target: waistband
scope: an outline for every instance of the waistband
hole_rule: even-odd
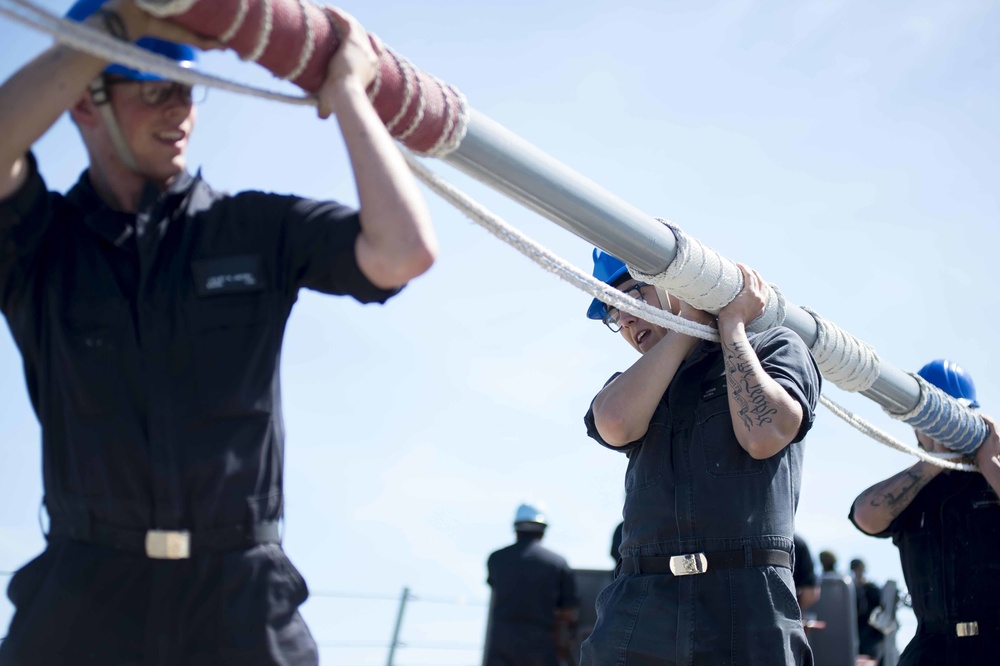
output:
[[[143,555],[153,559],[187,559],[194,556],[250,548],[256,545],[281,542],[279,523],[275,521],[257,523],[250,526],[238,525],[220,528],[192,530],[140,530],[126,529],[89,521],[85,525],[64,519],[53,519],[47,537],[48,541],[68,539]]]
[[[920,620],[918,630],[927,633],[948,635],[963,638],[987,634],[991,635],[1000,634],[1000,617],[982,617],[977,619],[971,618],[961,622],[930,621]]]
[[[701,574],[716,569],[722,569],[767,566],[778,566],[791,569],[791,556],[787,551],[771,549],[745,549],[732,551],[690,553],[672,556],[643,556],[622,558],[617,569],[616,575],[624,573],[641,574],[672,574],[677,576]]]

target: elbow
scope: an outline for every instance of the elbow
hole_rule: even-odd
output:
[[[595,410],[594,417],[594,425],[603,441],[611,447],[622,447],[640,438],[643,433],[635,434],[629,424],[622,415],[611,413],[599,413]]]
[[[433,265],[437,256],[437,250],[436,243],[423,242],[409,248],[405,255],[397,262],[395,270],[396,274],[395,278],[400,285],[427,272]]]
[[[436,244],[432,242],[420,242],[410,244],[401,251],[389,253],[379,253],[363,265],[363,270],[372,282],[381,288],[390,289],[401,287],[411,280],[421,275],[429,270],[435,261],[437,252]]]
[[[868,535],[872,535],[877,534],[887,527],[880,524],[875,515],[867,509],[865,504],[856,500],[852,508],[851,516],[854,523],[858,529]]]
[[[769,458],[783,450],[791,441],[791,437],[786,438],[780,435],[774,435],[770,433],[764,433],[757,435],[746,435],[738,439],[742,448],[755,460],[764,460]]]

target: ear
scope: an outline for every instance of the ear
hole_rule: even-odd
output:
[[[79,126],[93,128],[100,124],[100,116],[96,106],[91,99],[90,91],[88,90],[82,94],[78,101],[70,108],[69,112],[74,122]]]

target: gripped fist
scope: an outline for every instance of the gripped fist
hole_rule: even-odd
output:
[[[343,92],[344,84],[354,83],[359,86],[361,91],[365,91],[375,78],[378,70],[378,64],[384,49],[380,41],[375,36],[370,36],[354,17],[338,8],[323,7],[340,41],[339,45],[329,63],[325,80],[317,94],[320,117],[325,119],[335,112],[339,94]]]
[[[718,316],[720,322],[749,324],[763,313],[767,302],[769,287],[757,271],[743,264],[737,264],[743,275],[743,287],[737,296],[728,304],[721,309]]]
[[[226,48],[221,42],[197,34],[181,26],[166,20],[156,18],[142,9],[132,0],[110,0],[101,7],[102,10],[111,11],[118,15],[124,25],[128,39],[134,42],[143,37],[153,37],[177,43],[187,44],[205,51]],[[93,20],[100,20],[100,16],[94,15]]]

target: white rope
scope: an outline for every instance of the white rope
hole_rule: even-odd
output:
[[[257,42],[253,51],[244,58],[242,58],[244,61],[257,62],[266,50],[270,42],[270,38],[273,28],[273,6],[271,0],[258,0],[263,4],[264,14],[257,38]]]
[[[34,18],[21,14],[0,4],[0,14],[36,30],[52,35],[57,41],[77,50],[89,53],[97,57],[190,85],[202,85],[259,98],[296,105],[316,106],[316,99],[310,96],[295,96],[248,86],[179,66],[176,61],[121,40],[81,23],[57,16],[24,0],[5,0],[35,14]]]
[[[395,138],[399,141],[403,141],[412,135],[418,128],[424,118],[426,103],[426,98],[420,76],[416,72],[414,68],[414,77],[416,86],[417,104],[417,110],[413,119],[409,126]]]
[[[201,85],[239,94],[296,105],[317,106],[316,98],[311,95],[292,95],[249,86],[180,66],[174,60],[120,40],[84,24],[60,17],[26,0],[0,0],[0,14],[31,28],[51,35],[60,43],[103,59],[189,85]],[[456,150],[466,135],[470,119],[467,100],[460,91],[432,76],[428,75],[443,90],[450,90],[458,102],[456,106],[445,93],[445,129],[428,151],[416,151],[419,155],[440,158]],[[408,111],[414,92],[414,81],[419,95],[416,117],[397,140],[403,140],[417,130],[425,115],[426,100],[415,66],[383,45],[383,49],[395,60],[402,74],[405,87],[403,104],[387,127],[391,133]],[[245,60],[254,60],[264,53],[272,27],[272,12],[270,0],[265,0],[266,20],[259,33],[257,47]],[[299,65],[309,62],[316,45],[314,31],[304,11],[307,30],[305,47],[300,55]],[[382,85],[382,68],[376,68],[376,75],[368,97],[373,102]],[[298,66],[284,78],[293,80],[302,74]],[[6,1],[18,6],[19,10],[3,7]],[[230,28],[234,33],[240,28],[235,21]],[[241,12],[247,0],[242,0]]]
[[[988,427],[985,421],[971,410],[937,387],[929,383],[917,373],[909,373],[918,384],[920,389],[918,404],[910,411],[903,413],[894,413],[884,408],[885,412],[895,419],[903,421],[945,445],[950,449],[971,456],[988,436]]]
[[[409,61],[403,58],[390,49],[386,50],[394,60],[403,78],[404,88],[404,96],[402,104],[396,114],[386,125],[387,129],[391,133],[395,130],[396,126],[402,119],[408,110],[413,93],[413,85],[410,76]]]
[[[637,300],[581,271],[517,230],[473,199],[421,165],[410,152],[404,150],[403,154],[413,172],[424,184],[475,222],[551,273],[612,306],[641,318],[651,323],[678,331],[687,335],[711,341],[719,341],[718,332],[712,327],[693,322]]]
[[[971,464],[949,462],[946,458],[955,458],[956,454],[931,454],[919,449],[905,444],[829,399],[824,395],[820,395],[820,402],[837,416],[862,433],[889,447],[914,456],[925,462],[947,469],[969,472],[978,472],[978,466]]]
[[[873,385],[880,375],[880,360],[874,348],[824,318],[814,311],[803,306],[803,310],[813,317],[817,326],[817,337],[811,349],[814,357],[824,376],[845,391],[855,392],[867,390]]]
[[[234,17],[233,21],[227,29],[218,38],[221,43],[228,44],[236,35],[242,26],[249,11],[249,0],[241,0],[240,4]]]
[[[190,10],[199,0],[136,0],[136,4],[146,12],[156,17],[161,18],[183,14]]]
[[[659,286],[669,293],[677,294],[682,300],[699,309],[716,314],[739,294],[743,287],[743,275],[736,263],[728,259],[689,236],[670,222],[658,218],[661,223],[670,228],[676,240],[675,258],[661,274],[646,274],[629,265],[629,272],[635,279]],[[758,332],[781,325],[784,321],[785,309],[784,297],[769,284],[768,295],[764,312],[746,327],[749,332]]]
[[[462,92],[449,84],[437,80],[439,84],[449,89],[458,101],[457,107],[452,105],[450,96],[445,93],[444,97],[448,114],[446,127],[436,143],[424,153],[417,153],[429,157],[442,158],[457,149],[467,133],[470,119],[467,100]]]
[[[312,57],[315,47],[315,32],[309,19],[307,4],[305,0],[297,0],[302,12],[303,22],[303,26],[306,34],[304,44],[297,64],[293,70],[283,77],[286,80],[293,81],[299,77],[305,69]],[[377,67],[375,71],[380,71]]]

